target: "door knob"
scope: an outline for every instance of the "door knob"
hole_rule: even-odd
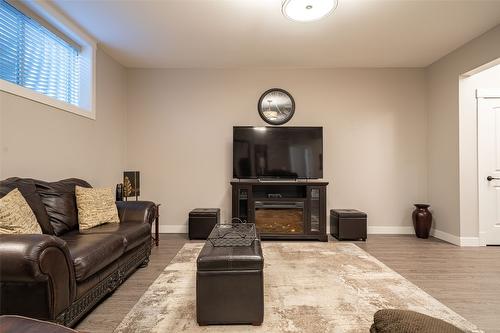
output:
[[[491,176],[488,176],[487,179],[487,181],[498,180],[500,180],[500,178],[496,178]]]

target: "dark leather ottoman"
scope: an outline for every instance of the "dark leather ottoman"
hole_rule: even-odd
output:
[[[207,239],[207,238],[214,227],[219,222],[220,218],[220,208],[196,208],[189,213],[189,223],[188,225],[189,239]]]
[[[367,237],[367,213],[353,209],[332,209],[330,212],[330,234],[340,240],[361,240],[365,241]]]
[[[263,258],[260,240],[255,239],[250,246],[222,247],[214,247],[208,240],[197,258],[197,272],[196,295],[197,319],[199,325],[226,324],[244,324],[261,325],[263,321],[264,309],[263,264]]]

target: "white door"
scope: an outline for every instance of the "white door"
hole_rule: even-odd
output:
[[[477,95],[478,117],[478,149],[479,205],[480,241],[482,245],[500,245],[500,91],[486,91],[478,90]]]

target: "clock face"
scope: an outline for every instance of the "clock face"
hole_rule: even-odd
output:
[[[258,110],[261,117],[266,122],[273,125],[280,125],[289,121],[293,116],[295,108],[295,103],[291,95],[283,89],[274,88],[265,92],[260,98],[258,104]]]

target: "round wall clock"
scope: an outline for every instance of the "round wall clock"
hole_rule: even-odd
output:
[[[263,93],[258,102],[258,110],[259,114],[263,120],[272,125],[282,125],[289,121],[293,116],[295,109],[295,103],[293,97],[285,90],[277,88],[267,90]]]

